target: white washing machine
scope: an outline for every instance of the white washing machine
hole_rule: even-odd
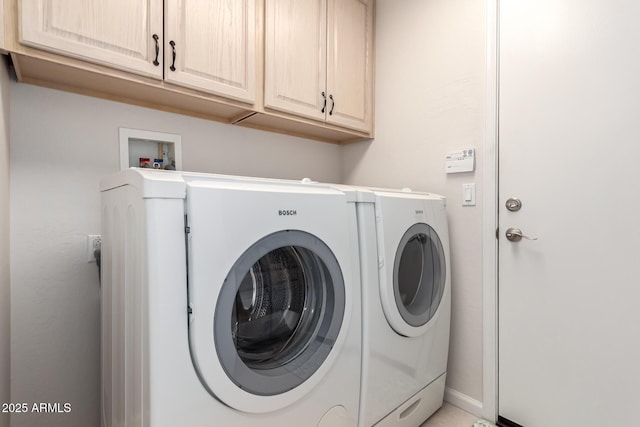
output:
[[[435,195],[415,192],[378,189],[359,189],[358,215],[363,291],[363,348],[360,426],[417,426],[442,406],[445,386],[449,341],[451,296],[450,291],[449,237],[445,198]]]
[[[177,172],[131,169],[102,181],[102,426],[168,427],[305,426],[342,427],[357,425],[360,387],[361,335],[361,302],[355,201],[352,195],[332,188],[290,181],[266,180]]]

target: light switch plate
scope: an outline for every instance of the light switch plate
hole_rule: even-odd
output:
[[[476,206],[476,192],[475,183],[462,184],[462,206]]]

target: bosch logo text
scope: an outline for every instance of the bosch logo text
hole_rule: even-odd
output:
[[[293,216],[297,215],[297,211],[295,210],[279,210],[278,212],[279,216]]]

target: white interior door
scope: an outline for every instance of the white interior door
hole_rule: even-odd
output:
[[[638,416],[640,397],[640,141],[640,2],[632,0],[524,0],[500,2],[499,188],[499,415],[526,427],[592,427],[633,425]],[[508,241],[504,234],[508,227],[516,227],[538,240]],[[522,200],[521,210],[511,213],[504,206],[510,196]]]

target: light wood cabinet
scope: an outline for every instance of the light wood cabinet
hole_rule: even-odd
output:
[[[4,29],[0,27],[0,47],[10,54],[18,81],[227,123],[340,144],[372,138],[373,98],[373,0],[97,0],[0,0],[0,17],[4,14]]]
[[[160,0],[21,0],[19,4],[20,42],[26,45],[90,61],[108,65],[120,69],[159,79],[162,77],[163,4]]]
[[[326,100],[326,22],[327,0],[267,0],[265,14],[265,106],[271,108],[319,120],[325,120]]]
[[[265,107],[365,132],[372,132],[373,119],[373,0],[266,0],[265,47]]]
[[[256,38],[256,0],[215,0],[187,2],[179,0],[166,0],[166,20],[163,24],[163,1],[158,0],[20,0],[20,41],[24,44],[160,79],[164,77],[165,81],[251,103],[255,102]]]
[[[256,0],[218,0],[196,1],[167,0],[166,20],[165,55],[165,81],[200,90],[204,90],[251,103],[255,102],[256,79]]]
[[[373,0],[330,0],[328,10],[328,41],[327,92],[333,97],[329,105],[332,109],[328,111],[327,122],[363,131],[371,131],[373,124]]]

